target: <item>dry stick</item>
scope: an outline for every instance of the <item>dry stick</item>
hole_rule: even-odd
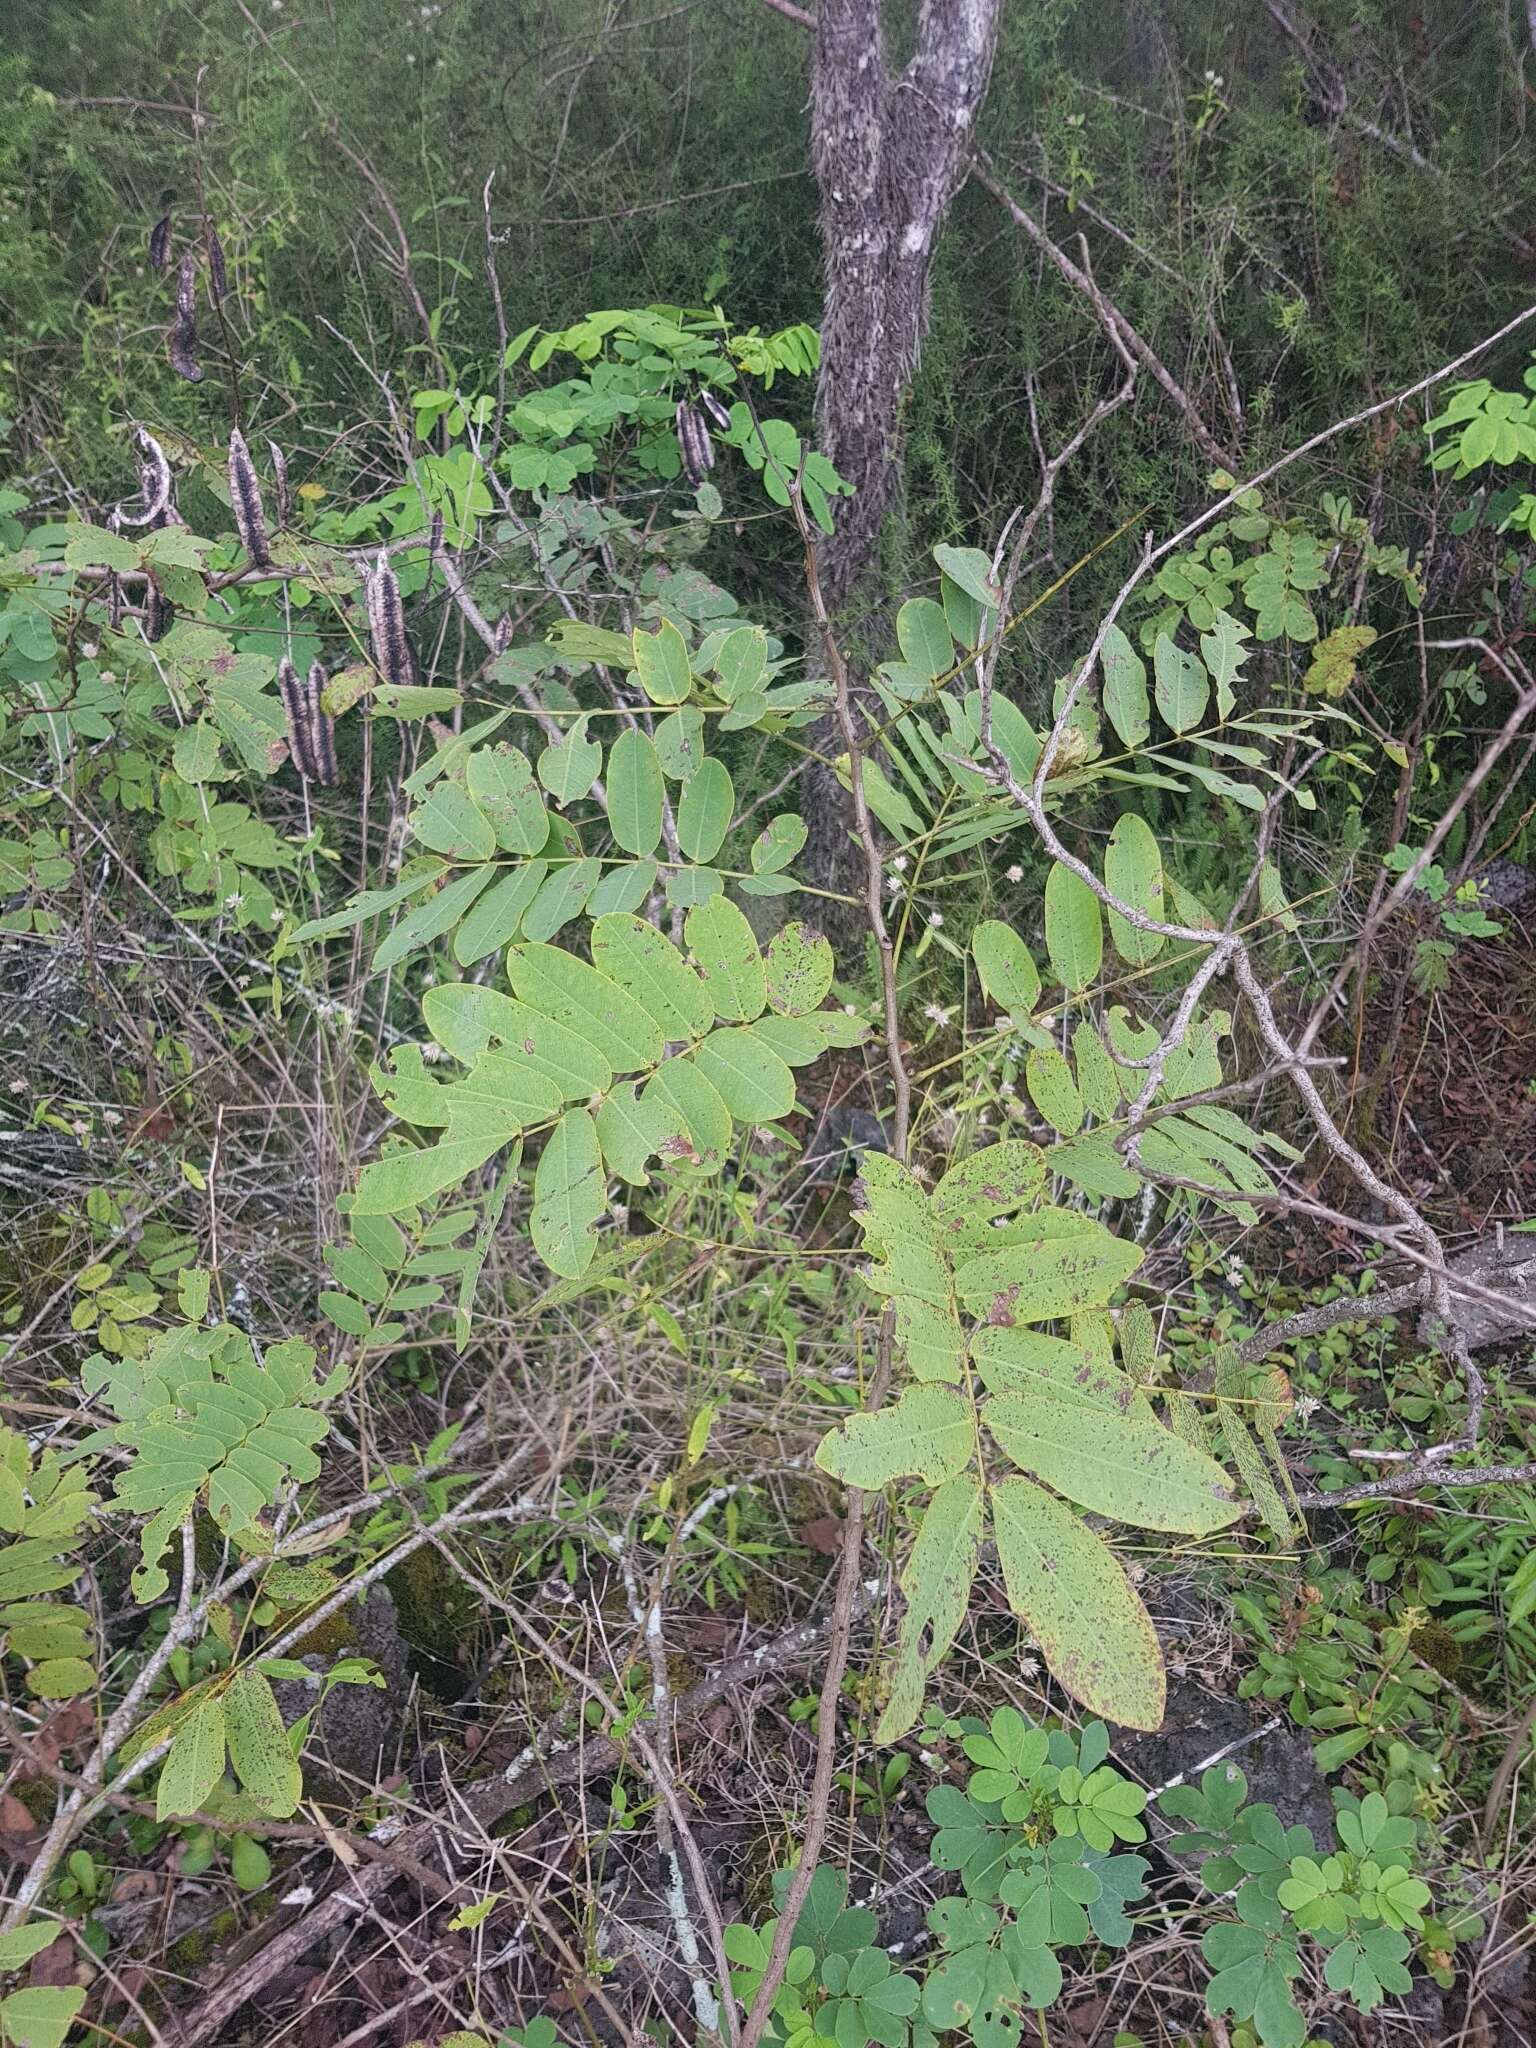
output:
[[[365,1906],[396,1874],[380,1864],[348,1874],[327,1896],[305,1909],[303,1917],[274,1936],[251,1962],[210,1991],[203,2004],[171,2038],[175,2048],[199,2048],[222,2039],[226,2024],[272,1979]],[[624,1746],[612,1737],[600,1736],[548,1751],[512,1774],[502,1774],[469,1787],[459,1802],[474,1821],[486,1829],[520,1805],[582,1777],[613,1769],[623,1761]],[[756,1650],[730,1660],[702,1678],[677,1700],[678,1719],[691,1723],[720,1699],[751,1682],[779,1679],[828,1644],[840,1619],[835,1612],[829,1620],[800,1624]],[[429,1852],[443,1823],[435,1813],[398,1833],[393,1842],[400,1853],[418,1857]],[[854,1619],[869,1603],[871,1597],[855,1602]]]
[[[809,1893],[829,1821],[841,1688],[848,1660],[859,1577],[866,1493],[849,1487],[827,1663],[818,1706],[816,1756],[798,1863],[787,1890],[764,1974],[741,2035],[741,2048],[758,2048],[786,1970],[795,1925]],[[808,597],[833,680],[835,714],[847,754],[857,836],[864,858],[866,908],[880,958],[885,1038],[893,1095],[892,1156],[904,1164],[909,1144],[910,1085],[901,1042],[894,945],[884,917],[881,858],[862,780],[863,748],[847,667],[835,637],[820,583],[813,537],[797,479],[790,484],[790,501],[803,543]],[[890,1377],[895,1334],[894,1305],[887,1302],[880,1319],[876,1369],[864,1412],[879,1409]]]

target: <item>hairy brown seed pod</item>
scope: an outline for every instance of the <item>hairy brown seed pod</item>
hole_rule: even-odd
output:
[[[167,354],[170,365],[177,375],[190,382],[202,381],[203,371],[196,357],[197,335],[194,321],[178,313],[167,332]]]
[[[276,523],[279,531],[289,526],[291,515],[291,496],[286,458],[281,448],[269,439],[267,444],[272,465],[275,485]]]
[[[367,580],[367,611],[375,665],[384,680],[398,686],[414,682],[414,666],[406,634],[399,584],[382,549]]]
[[[152,579],[147,585],[142,620],[145,639],[153,644],[164,638],[175,622],[175,607],[163,594]]]
[[[168,267],[170,258],[172,229],[172,216],[167,212],[157,220],[151,232],[148,249],[149,262],[154,272],[163,273]]]
[[[123,618],[123,588],[120,577],[114,572],[108,572],[106,587],[107,621],[112,630],[120,632]]]
[[[140,452],[139,483],[144,510],[135,516],[120,512],[116,516],[120,524],[154,530],[166,525],[170,504],[172,477],[169,462],[160,443],[140,426],[135,431],[136,443]]]
[[[714,450],[707,428],[699,412],[685,401],[676,408],[676,430],[680,446],[684,473],[691,485],[697,486],[715,464]]]
[[[290,755],[298,772],[307,780],[314,779],[307,692],[291,659],[285,655],[279,662],[277,682],[286,722]]]
[[[323,710],[322,695],[328,681],[326,669],[317,659],[311,666],[308,677],[307,689],[311,742],[317,772],[315,777],[322,787],[335,787],[339,779],[334,743],[334,720]]]
[[[230,435],[228,470],[233,515],[237,533],[255,568],[263,569],[271,566],[262,500],[258,481],[243,435],[235,428]]]
[[[216,307],[221,306],[228,293],[228,276],[222,245],[211,218],[204,218],[204,238],[211,297]]]
[[[196,307],[196,269],[197,259],[195,250],[188,249],[182,257],[177,271],[177,310],[179,315],[190,321],[195,319]]]

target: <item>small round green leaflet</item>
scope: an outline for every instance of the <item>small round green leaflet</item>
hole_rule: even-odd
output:
[[[664,786],[660,763],[651,737],[636,728],[627,729],[610,749],[607,788],[609,821],[616,843],[626,851],[638,855],[652,854],[661,836]]]
[[[1105,855],[1105,884],[1111,894],[1131,909],[1152,920],[1165,921],[1163,863],[1155,836],[1140,815],[1127,811],[1120,816],[1111,833]],[[1107,911],[1111,938],[1120,957],[1130,965],[1145,965],[1155,958],[1166,943],[1163,934],[1145,932],[1113,909]]]
[[[686,707],[673,712],[656,724],[653,737],[664,774],[672,780],[686,783],[692,777],[706,757],[703,713],[696,708]]]
[[[756,874],[769,875],[782,870],[799,852],[807,839],[807,829],[802,818],[797,813],[783,813],[773,818],[754,841],[751,850],[751,864]]]
[[[682,704],[691,692],[692,680],[687,644],[678,628],[669,620],[663,620],[654,634],[635,629],[631,639],[634,668],[648,697],[657,705],[674,706]]]
[[[717,1089],[699,1070],[691,1058],[683,1056],[665,1060],[642,1092],[642,1106],[655,1094],[677,1113],[690,1137],[697,1166],[709,1175],[723,1168],[731,1137],[731,1116]]]
[[[537,764],[538,779],[558,804],[565,805],[585,797],[598,778],[602,762],[601,745],[587,738],[588,718],[584,715],[575,720],[563,740],[545,748]]]
[[[715,1031],[697,1048],[692,1058],[699,1073],[713,1085],[734,1118],[749,1123],[769,1122],[792,1112],[795,1102],[795,1086],[789,1066],[752,1029],[728,1028]]]

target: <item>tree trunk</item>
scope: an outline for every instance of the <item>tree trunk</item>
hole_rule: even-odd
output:
[[[885,61],[881,0],[819,0],[816,17],[811,133],[827,280],[817,404],[818,443],[855,492],[836,501],[835,530],[817,551],[821,584],[855,674],[873,660],[880,624],[860,621],[861,600],[880,601],[877,572],[881,536],[902,495],[901,417],[926,325],[932,250],[950,202],[965,177],[975,123],[992,67],[1001,0],[922,0],[911,60],[893,77]],[[856,893],[858,862],[848,839],[851,806],[829,771],[812,761],[805,788],[811,874],[818,885]],[[864,921],[859,910],[829,903],[825,920],[846,966],[856,965]],[[812,733],[820,752],[835,755],[842,747],[830,720]]]

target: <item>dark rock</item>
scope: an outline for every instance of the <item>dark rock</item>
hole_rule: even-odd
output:
[[[1205,1762],[1230,1744],[1243,1743],[1231,1758],[1248,1779],[1249,1801],[1270,1803],[1283,1823],[1307,1825],[1321,1849],[1333,1844],[1333,1806],[1305,1735],[1285,1722],[1250,1741],[1262,1723],[1249,1703],[1210,1692],[1194,1678],[1184,1677],[1171,1680],[1163,1728],[1151,1733],[1120,1732],[1114,1745],[1117,1758],[1133,1767],[1153,1787],[1180,1775],[1198,1777]]]

